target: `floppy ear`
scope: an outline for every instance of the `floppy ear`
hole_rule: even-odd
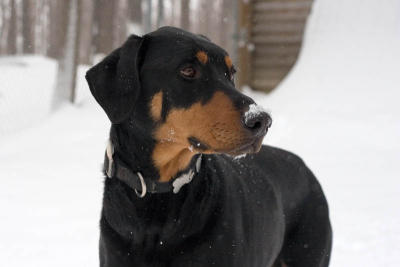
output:
[[[126,119],[132,110],[140,92],[139,67],[140,58],[142,57],[142,48],[143,38],[132,34],[128,39],[121,47],[115,50],[100,62],[89,70],[85,76],[92,94],[96,100],[104,110],[112,123],[119,123]]]

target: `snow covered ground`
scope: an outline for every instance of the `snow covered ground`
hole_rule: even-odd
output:
[[[25,130],[10,134],[0,134],[0,261],[2,266],[98,266],[98,222],[102,193],[101,164],[109,124],[106,117],[89,96],[81,98],[76,106],[66,106],[51,114],[47,113],[47,117],[40,122],[30,123],[24,120],[18,121],[25,126]],[[14,93],[22,96],[19,105],[6,107],[8,114],[23,113],[30,117],[43,112],[41,104],[31,97],[22,95],[22,91],[36,90],[43,98],[51,97],[45,92],[41,92],[38,83],[53,84],[55,76],[55,66],[48,65],[45,72],[49,74],[46,80],[39,80],[28,72],[40,67],[43,62],[34,58],[26,60],[29,67],[20,66],[20,70],[9,70],[11,77],[24,76],[24,80],[17,78],[12,81]],[[83,69],[81,69],[79,83],[80,93],[89,93],[83,79]],[[10,117],[6,122],[11,121],[13,130],[18,118]],[[4,84],[0,84],[0,94],[7,96],[10,92],[2,89]],[[0,114],[5,111],[0,104]],[[0,67],[1,71],[7,67]],[[16,63],[21,60],[16,58]]]
[[[398,104],[400,93],[400,1],[346,0],[317,0],[309,21],[303,50],[296,66],[279,88],[270,96],[246,91],[273,114],[274,124],[265,142],[291,150],[300,155],[317,175],[328,197],[334,230],[333,267],[353,266],[398,266],[400,261],[400,174],[398,166],[400,162],[400,108]],[[101,204],[102,183],[100,171],[109,124],[106,116],[93,100],[83,78],[84,68],[80,68],[78,82],[78,103],[74,106],[67,105],[51,113],[51,90],[54,84],[55,62],[38,57],[0,58],[0,261],[2,266],[97,266],[98,221]]]
[[[15,132],[36,124],[48,116],[51,110],[52,102],[52,91],[54,84],[54,78],[56,74],[56,61],[37,56],[9,57],[2,57],[0,61],[0,68],[1,72],[0,79],[0,137],[7,134]]]

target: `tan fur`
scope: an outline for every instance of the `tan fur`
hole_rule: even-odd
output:
[[[152,100],[150,103],[150,109],[151,117],[156,121],[161,119],[162,103],[163,94],[161,91],[153,96]]]
[[[194,154],[194,152],[192,152],[188,149],[180,149],[177,153],[177,148],[174,149],[173,146],[167,145],[168,146],[160,145],[162,146],[157,146],[153,153],[159,153],[158,161],[159,160],[165,164],[159,166],[160,179],[158,180],[161,182],[166,182],[173,178],[179,171],[184,169],[189,165],[190,161]]]
[[[198,51],[196,55],[197,59],[204,65],[206,64],[208,60],[208,56],[206,52],[204,51]]]
[[[225,58],[225,63],[229,70],[230,69],[231,69],[233,65],[231,58],[229,56],[225,56],[224,60]]]
[[[246,136],[243,128],[240,122],[240,112],[234,107],[232,102],[224,93],[217,91],[209,102],[204,105],[200,103],[196,103],[187,109],[173,109],[168,115],[165,122],[156,129],[154,136],[157,141],[153,154],[153,159],[155,166],[160,170],[160,181],[168,181],[181,170],[185,169],[188,165],[193,155],[200,152],[196,147],[191,148],[187,137],[195,137],[210,148],[206,151],[200,151],[203,153],[228,152],[233,150],[242,144],[246,141]]]

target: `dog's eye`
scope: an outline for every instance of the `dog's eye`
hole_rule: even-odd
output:
[[[196,71],[193,67],[187,66],[180,70],[180,73],[183,77],[192,79],[196,77]]]
[[[232,68],[229,73],[229,79],[232,81],[234,81],[234,74],[236,73],[236,69],[232,67]]]

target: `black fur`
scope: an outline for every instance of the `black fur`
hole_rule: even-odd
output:
[[[150,266],[177,267],[203,266],[254,267],[281,266],[282,261],[289,267],[307,267],[328,266],[331,248],[331,231],[327,204],[321,188],[316,179],[300,158],[289,152],[264,145],[260,152],[237,160],[223,154],[203,155],[201,170],[190,184],[183,186],[179,193],[148,194],[142,199],[138,198],[134,191],[118,179],[105,179],[103,206],[101,217],[100,265],[106,267]],[[87,77],[93,95],[113,122],[110,134],[110,138],[115,146],[115,156],[126,163],[133,171],[140,171],[146,179],[158,179],[159,175],[152,161],[152,152],[156,142],[152,135],[153,129],[166,118],[168,112],[174,108],[186,108],[197,102],[207,103],[217,89],[228,95],[239,111],[255,101],[235,90],[233,82],[225,77],[229,71],[223,62],[226,52],[206,39],[175,28],[165,27],[143,37],[133,36],[122,46],[89,71]],[[194,61],[202,76],[194,81],[186,81],[176,74],[179,67],[187,63],[198,49],[206,50],[212,63],[207,68]],[[162,121],[154,122],[149,115],[149,104],[151,97],[162,89],[163,93]]]

